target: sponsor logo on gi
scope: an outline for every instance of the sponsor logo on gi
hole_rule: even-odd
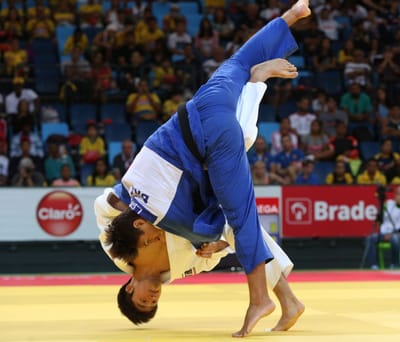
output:
[[[139,189],[134,187],[135,186],[131,186],[130,190],[129,191],[131,197],[137,197],[141,198],[147,205],[149,199],[149,195],[145,193]]]

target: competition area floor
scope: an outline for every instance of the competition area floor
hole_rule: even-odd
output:
[[[207,341],[233,341],[229,334],[240,327],[247,304],[248,295],[244,275],[232,273],[210,273],[184,279],[177,284],[165,286],[156,318],[150,323],[138,328],[121,316],[116,304],[116,295],[119,285],[128,280],[126,275],[94,275],[0,276],[0,342],[38,341],[43,342],[120,342]],[[295,292],[306,306],[306,311],[295,326],[289,332],[268,332],[264,330],[273,327],[281,314],[278,306],[273,314],[259,322],[253,332],[246,340],[253,341],[380,341],[400,341],[400,271],[324,271],[320,272],[295,272],[288,278]]]

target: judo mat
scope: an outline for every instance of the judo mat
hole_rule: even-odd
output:
[[[39,341],[44,342],[98,342],[201,341],[234,341],[230,334],[240,328],[247,305],[248,293],[244,275],[235,273],[208,273],[184,279],[171,285],[164,286],[157,316],[150,323],[136,327],[120,314],[116,302],[116,295],[120,285],[129,278],[125,275],[74,275],[0,276],[0,341],[5,342]],[[326,271],[322,272],[293,272],[289,278],[293,290],[306,307],[304,314],[289,332],[269,332],[265,330],[274,326],[280,315],[279,305],[271,315],[261,320],[246,341],[361,341],[400,341],[400,271]]]

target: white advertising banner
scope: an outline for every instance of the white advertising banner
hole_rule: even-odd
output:
[[[93,206],[94,201],[97,196],[103,193],[103,188],[93,188],[88,187],[84,188],[0,188],[0,241],[47,241],[78,240],[97,240],[99,231],[96,225]],[[281,188],[277,186],[270,187],[256,187],[257,202],[260,197],[262,202],[258,203],[260,214],[269,208],[275,208],[272,202],[266,202],[262,200],[268,198],[278,202],[280,208],[281,198]]]

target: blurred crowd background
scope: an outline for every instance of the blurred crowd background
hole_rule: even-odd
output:
[[[0,2],[0,186],[109,186],[118,182],[148,136],[172,115],[180,104],[191,98],[198,87],[258,29],[284,12],[294,2],[273,0],[253,1],[208,0],[186,1],[68,0],[9,0]],[[294,80],[271,80],[260,108],[258,127],[260,134],[248,156],[255,185],[281,184],[400,184],[400,81],[400,1],[310,0],[314,15],[297,23],[292,29],[300,49],[287,58],[299,69],[299,77]]]

